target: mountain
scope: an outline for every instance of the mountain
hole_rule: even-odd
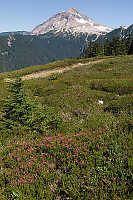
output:
[[[67,11],[64,11],[57,14],[46,21],[42,24],[38,25],[31,33],[33,35],[45,34],[46,33],[50,31],[61,32],[71,32],[72,34],[85,33],[86,33],[90,35],[94,34],[98,35],[105,34],[113,30],[112,28],[105,26],[94,21],[88,17],[80,13],[80,12],[73,8],[72,8]]]
[[[133,39],[133,24],[128,27],[122,26],[116,29],[115,29],[112,31],[104,35],[100,35],[97,39],[96,41],[100,41],[101,43],[105,43],[106,40],[109,39],[107,40],[112,40],[114,38],[118,37],[123,38],[127,38],[130,34],[131,39]]]
[[[0,34],[0,72],[9,71],[23,68],[32,65],[38,65],[45,64],[54,60],[64,59],[72,57],[75,58],[79,56],[87,45],[90,40],[95,41],[99,36],[107,33],[111,31],[112,29],[103,25],[99,24],[95,22],[91,19],[84,15],[79,13],[76,9],[71,8],[67,11],[62,12],[57,14],[56,15],[34,29],[31,33],[22,31],[16,32],[6,32]]]
[[[96,41],[97,39],[103,42],[108,38],[110,40],[117,36],[126,37],[129,33],[133,38],[133,25],[127,27],[121,27],[117,29],[113,29],[95,22],[88,17],[82,14],[74,8],[72,8],[67,11],[61,12],[52,17],[42,24],[36,27],[33,31],[29,32],[21,31],[0,33],[0,72],[10,71],[23,68],[28,66],[35,65],[40,65],[48,63],[55,60],[59,60],[69,58],[71,57],[76,58],[80,56],[84,51],[87,47],[89,41]]]

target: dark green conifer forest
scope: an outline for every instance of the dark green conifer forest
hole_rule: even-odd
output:
[[[87,48],[84,53],[84,57],[87,58],[89,58],[99,56],[112,56],[125,55],[129,55],[133,54],[133,41],[129,35],[127,38],[114,37],[112,40],[106,39],[104,43],[104,45],[102,42],[98,41],[94,42],[90,41]]]

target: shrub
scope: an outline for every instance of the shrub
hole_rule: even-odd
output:
[[[133,92],[133,86],[132,81],[124,80],[93,80],[92,82],[91,80],[90,87],[93,90],[98,90],[102,91],[115,93],[119,95],[128,94],[132,94]]]
[[[112,102],[108,103],[108,104],[104,109],[104,111],[108,111],[113,113],[114,114],[118,114],[122,111],[126,110],[128,114],[130,114],[132,117],[133,113],[133,99],[131,95],[129,97],[128,95],[126,96],[121,97],[117,100],[113,100]]]
[[[53,73],[53,75],[52,73],[48,79],[51,80],[57,80],[58,76],[57,74]]]
[[[16,79],[16,80],[11,82],[8,88],[9,94],[7,99],[5,99],[4,104],[3,111],[2,120],[5,126],[5,127],[10,129],[14,127],[15,126],[23,126],[27,125],[27,121],[32,108],[32,105],[26,100],[25,95],[23,91],[23,84],[21,80],[22,79]]]

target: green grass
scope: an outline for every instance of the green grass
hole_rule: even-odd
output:
[[[122,57],[108,58],[102,63],[87,65],[57,75],[56,79],[52,80],[48,77],[44,79],[39,79],[24,81],[24,91],[29,99],[39,105],[46,105],[54,107],[56,112],[60,115],[62,122],[59,128],[54,132],[39,134],[28,131],[22,127],[18,130],[13,131],[12,134],[5,133],[0,135],[0,199],[24,199],[39,200],[44,199],[49,200],[64,199],[109,200],[127,200],[132,199],[133,162],[132,157],[133,107],[133,56],[120,56]],[[9,95],[6,89],[9,83],[2,82],[7,75],[14,78],[17,73],[20,76],[30,73],[47,69],[57,68],[63,62],[62,67],[66,66],[66,61],[59,61],[50,65],[40,66],[40,68],[34,67],[7,74],[1,74],[0,89],[0,110],[2,110],[3,100]],[[103,104],[99,104],[99,100],[103,100]],[[75,60],[74,63],[79,62]]]
[[[23,69],[10,72],[0,73],[0,80],[2,80],[6,78],[13,78],[17,76],[19,77],[22,76],[30,74],[37,72],[43,71],[46,70],[51,70],[57,68],[63,68],[67,66],[79,63],[86,63],[88,62],[97,60],[102,59],[107,59],[107,57],[102,56],[104,57],[99,57],[84,59],[70,59],[55,61],[51,63],[43,65],[33,66],[28,67]]]
[[[113,102],[115,101],[119,102],[126,98],[129,99],[129,97],[121,98],[123,96],[127,94],[132,95],[133,90],[132,77],[132,70],[133,56],[124,56],[126,57],[111,58],[101,63],[90,66],[86,66],[69,71],[59,75],[58,76],[57,80],[50,81],[49,78],[35,80],[25,81],[25,88],[28,94],[34,99],[34,95],[42,104],[47,104],[50,106],[54,106],[59,113],[64,116],[68,116],[68,122],[63,127],[62,132],[83,130],[85,127],[89,128],[89,121],[93,119],[93,122],[95,117],[99,118],[103,113],[103,116],[107,114],[111,117],[112,113],[108,113],[104,112],[104,109]],[[99,106],[98,100],[103,100],[104,104]],[[78,124],[79,120],[82,121],[82,124]],[[75,115],[75,111],[80,113]],[[119,76],[117,75],[119,71]],[[85,119],[84,114],[86,117]]]

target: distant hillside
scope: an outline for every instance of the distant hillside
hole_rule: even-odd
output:
[[[75,58],[79,56],[82,50],[85,46],[87,46],[89,40],[95,40],[97,36],[95,35],[80,34],[76,36],[75,36],[70,33],[59,33],[49,32],[49,33],[42,35],[34,36],[36,35],[14,35],[4,36],[0,37],[0,72],[10,71],[23,68],[27,66],[45,64],[55,60],[59,60],[68,58],[73,57]]]
[[[14,32],[4,32],[0,33],[0,36],[4,36],[15,35],[30,35],[30,32],[24,31],[16,31]]]

